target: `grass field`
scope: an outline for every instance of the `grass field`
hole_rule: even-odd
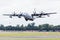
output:
[[[60,38],[10,38],[8,37],[17,36],[52,36],[50,35],[54,36],[57,35],[55,36],[60,36],[60,32],[0,32],[0,40],[60,40]]]
[[[42,39],[38,38],[39,39],[35,38],[1,38],[0,40],[60,40],[60,38],[46,38]]]
[[[51,35],[55,36],[55,35],[59,36],[60,34],[60,32],[0,32],[0,36],[51,36]]]

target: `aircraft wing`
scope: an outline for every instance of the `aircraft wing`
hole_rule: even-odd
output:
[[[56,14],[56,12],[52,13],[45,13],[48,14]]]
[[[2,14],[5,16],[10,16],[12,14]]]
[[[56,14],[56,12],[52,13],[47,13],[45,14],[49,17],[50,14]]]
[[[16,17],[21,18],[22,14],[2,14],[5,16],[10,16],[8,17],[12,18],[12,16],[18,16]]]
[[[12,15],[14,14],[2,14],[5,16],[10,16],[8,17],[12,18]]]

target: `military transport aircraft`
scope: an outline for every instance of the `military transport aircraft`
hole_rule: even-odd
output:
[[[14,16],[17,16],[19,18],[24,17],[26,21],[30,20],[33,21],[35,19],[34,16],[39,16],[35,18],[44,18],[41,16],[46,15],[49,17],[50,14],[57,14],[55,13],[46,13],[42,12],[39,14],[35,12],[37,11],[32,12],[35,13],[30,15],[27,13],[25,13],[21,12],[20,14],[16,14],[14,11],[14,14],[4,14],[2,15],[9,16],[11,19],[13,15]]]

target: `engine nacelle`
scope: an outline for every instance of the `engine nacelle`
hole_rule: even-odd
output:
[[[9,17],[12,18],[12,16]]]
[[[47,14],[48,17],[51,17],[49,16],[51,15]]]
[[[18,16],[18,18],[21,18],[21,16]]]

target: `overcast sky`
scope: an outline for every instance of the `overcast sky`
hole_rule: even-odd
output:
[[[60,0],[0,0],[0,24],[9,25],[18,25],[16,24],[21,25],[23,24],[26,25],[29,23],[31,23],[35,22],[36,24],[36,25],[48,23],[54,25],[59,25],[60,23]],[[17,14],[18,13],[21,11],[22,12],[27,12],[29,14],[33,14],[34,7],[35,9],[36,7],[36,11],[39,12],[43,11],[46,12],[57,12],[57,14],[51,15],[49,16],[51,17],[41,18],[37,18],[33,21],[24,21],[26,20],[22,17],[23,18],[13,17],[12,19],[7,16],[3,16],[2,14],[12,14],[15,10]]]

